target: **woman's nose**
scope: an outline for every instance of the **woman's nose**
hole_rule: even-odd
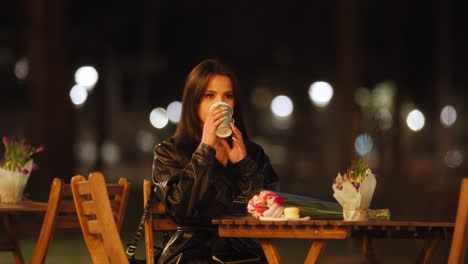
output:
[[[226,98],[223,96],[219,97],[218,97],[216,101],[217,102],[222,102],[226,103]]]

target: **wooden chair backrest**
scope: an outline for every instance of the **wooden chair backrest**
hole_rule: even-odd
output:
[[[82,233],[93,263],[105,264],[116,263],[129,263],[124,250],[115,219],[112,211],[111,204],[104,177],[100,172],[92,172],[87,180],[81,175],[74,176],[71,181],[71,185],[74,202]]]
[[[80,229],[80,224],[77,217],[70,184],[64,184],[63,179],[55,178],[52,183],[48,201],[48,206],[43,220],[41,229],[31,261],[32,264],[43,264],[45,261],[50,242],[56,229]],[[112,211],[119,229],[121,228],[125,213],[128,200],[129,190],[129,184],[126,178],[120,178],[117,184],[108,184],[106,185],[109,196],[110,195]]]
[[[464,261],[468,243],[468,178],[463,178],[461,184],[460,193],[456,218],[455,225],[449,257],[448,264],[460,264]]]
[[[146,219],[144,227],[145,233],[145,247],[147,264],[154,264],[154,242],[153,231],[176,231],[177,226],[173,220],[167,217],[166,213],[166,209],[165,205],[161,202],[154,199],[152,208],[151,212]],[[151,182],[148,180],[144,180],[143,187],[143,194],[144,206],[145,206],[150,197],[152,190]]]

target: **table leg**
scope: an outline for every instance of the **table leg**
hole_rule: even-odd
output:
[[[280,256],[279,255],[275,245],[274,245],[270,239],[260,239],[260,243],[264,252],[266,257],[269,264],[281,264]]]
[[[367,263],[374,264],[378,263],[372,246],[371,238],[365,233],[364,233],[362,237],[362,248],[366,258],[367,262]]]
[[[439,242],[442,238],[442,236],[441,232],[436,232],[428,241],[423,248],[417,263],[425,264],[430,263],[430,260],[432,256],[433,252],[437,246]]]
[[[304,263],[307,264],[313,264],[318,263],[318,261],[323,252],[326,247],[328,243],[326,240],[316,240],[314,241],[313,241],[308,253],[308,254]]]
[[[13,227],[10,214],[3,214],[2,217],[3,222],[3,226],[7,235],[9,249],[6,250],[11,251],[12,251],[14,258],[16,264],[23,264],[24,262],[22,254],[16,236],[15,231]]]

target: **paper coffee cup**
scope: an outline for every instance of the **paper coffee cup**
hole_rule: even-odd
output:
[[[223,102],[219,102],[214,104],[210,107],[210,109],[216,107],[220,108],[224,108],[226,110],[226,114],[220,118],[224,120],[222,121],[217,128],[216,133],[217,137],[224,138],[229,137],[232,133],[231,125],[233,112],[233,108],[228,104]]]

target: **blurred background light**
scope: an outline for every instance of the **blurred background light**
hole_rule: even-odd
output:
[[[109,165],[113,165],[119,162],[121,157],[120,150],[119,146],[114,142],[109,140],[106,140],[103,144],[101,150],[101,157],[105,164]]]
[[[378,122],[378,125],[380,129],[385,131],[390,129],[392,126],[392,119],[393,121],[392,113],[387,109],[380,109],[376,114],[376,118]]]
[[[150,132],[145,130],[141,130],[137,132],[136,138],[136,142],[138,147],[142,152],[147,153],[151,152],[155,146],[155,136]]]
[[[418,131],[422,129],[424,127],[425,123],[425,118],[422,112],[416,109],[413,109],[408,115],[406,119],[407,126],[412,130],[414,131]]]
[[[160,129],[165,127],[168,123],[168,118],[166,110],[162,108],[156,108],[152,110],[152,111],[149,118],[152,125],[156,128]]]
[[[21,80],[25,80],[26,79],[29,72],[29,66],[28,62],[26,58],[22,58],[16,62],[14,70],[14,73],[17,79]]]
[[[447,167],[452,168],[456,168],[460,166],[463,162],[464,158],[463,154],[460,150],[456,149],[454,149],[447,152],[444,158],[444,161]]]
[[[269,88],[261,86],[254,88],[251,95],[251,101],[254,106],[259,109],[268,109],[269,105],[273,98],[273,96]]]
[[[354,98],[356,103],[357,104],[362,107],[367,107],[369,104],[370,106],[371,97],[371,93],[368,88],[363,87],[361,87],[356,90]]]
[[[457,113],[454,107],[450,105],[446,105],[442,110],[440,115],[440,119],[443,126],[448,127],[452,126],[455,122],[457,118]]]
[[[170,122],[174,123],[178,123],[180,120],[182,108],[182,106],[181,102],[177,101],[173,101],[175,102],[170,103],[167,108],[167,115]]]
[[[75,82],[80,85],[86,87],[87,90],[90,91],[93,89],[98,80],[98,73],[96,69],[94,67],[90,66],[81,66],[75,73]]]
[[[289,117],[291,116],[283,117],[282,117],[274,115],[272,119],[271,118],[271,123],[274,128],[278,130],[287,130],[290,128],[291,128],[293,121],[292,123],[292,118]],[[264,117],[267,118],[269,117]]]
[[[310,85],[308,93],[310,98],[315,105],[319,107],[324,107],[328,105],[333,96],[333,89],[331,85],[329,83],[321,81],[317,81],[319,82],[315,82]]]
[[[355,141],[355,149],[358,155],[363,156],[367,154],[372,151],[373,145],[373,141],[371,136],[365,133],[363,133],[358,136]]]
[[[88,92],[86,88],[84,86],[78,85],[76,85],[72,87],[69,93],[70,98],[73,104],[77,107],[81,107],[86,101],[88,96]]]
[[[77,155],[80,162],[86,165],[90,165],[94,164],[97,158],[97,147],[94,141],[92,140],[80,140],[75,147],[75,150]]]
[[[281,95],[274,98],[271,103],[271,110],[275,116],[282,118],[282,117],[286,117],[290,116],[293,111],[294,106],[292,100],[288,97],[284,95]]]
[[[396,87],[393,81],[386,81],[376,84],[372,92],[372,96],[371,101],[375,109],[392,109],[393,107],[393,102],[395,94]]]

